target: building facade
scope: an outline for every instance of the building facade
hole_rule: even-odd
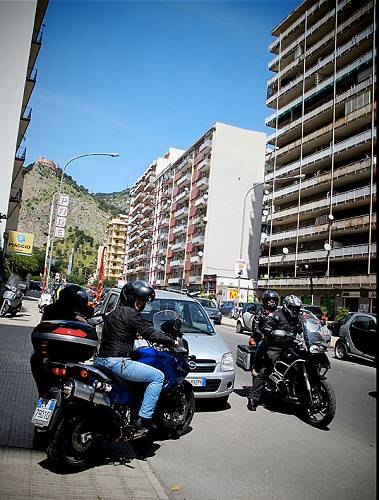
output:
[[[259,262],[259,288],[273,287],[283,294],[296,293],[306,301],[324,305],[331,316],[339,306],[347,306],[350,310],[375,311],[376,287],[376,120],[375,10],[373,1],[323,0],[317,2],[305,0],[271,32],[276,37],[268,49],[274,54],[268,68],[274,73],[267,83],[267,105],[272,111],[265,124],[274,129],[267,142],[271,150],[266,159],[265,175],[268,191],[264,198],[261,255]],[[296,175],[304,178],[295,181],[289,178]]]
[[[251,279],[257,271],[261,214],[250,210],[245,210],[244,203],[246,192],[255,184],[263,181],[266,134],[220,123],[216,123],[187,150],[172,150],[166,155],[151,164],[144,174],[131,189],[131,204],[126,273],[129,280],[140,278],[149,280],[154,286],[193,290],[205,285],[220,294],[227,288],[237,286],[235,261],[240,257],[247,262],[248,278],[240,288],[251,287]],[[240,256],[241,233],[245,243]],[[246,223],[242,224],[244,214]]]
[[[127,236],[128,216],[120,214],[109,221],[107,229],[107,235],[105,251],[104,272],[105,278],[113,278],[119,281],[124,280],[125,248],[126,246]]]
[[[17,230],[22,193],[23,181],[23,167],[26,153],[26,149],[23,144],[26,132],[30,122],[32,112],[29,106],[29,101],[37,80],[37,70],[35,65],[42,42],[42,25],[49,0],[32,0],[28,2],[2,2],[1,6],[0,27],[0,57],[2,72],[2,92],[0,96],[0,107],[1,111],[0,126],[0,137],[1,163],[0,168],[2,181],[0,185],[0,251],[6,244],[8,230]]]

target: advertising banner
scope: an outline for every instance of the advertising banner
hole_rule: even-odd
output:
[[[9,253],[13,253],[25,255],[31,255],[33,248],[34,234],[15,231],[10,230],[8,240],[7,246],[7,250]]]
[[[247,263],[246,261],[241,259],[237,259],[235,262],[235,273],[236,277],[240,276],[242,278],[248,278],[247,269]]]

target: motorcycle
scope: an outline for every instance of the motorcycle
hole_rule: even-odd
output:
[[[51,377],[51,383],[48,394],[41,394],[32,418],[37,433],[44,434],[47,441],[47,455],[49,460],[72,469],[81,469],[87,466],[95,455],[97,446],[104,440],[127,442],[146,436],[149,431],[138,429],[135,424],[144,394],[146,384],[122,380],[110,370],[103,367],[99,368],[79,360],[94,354],[97,342],[96,333],[93,327],[84,323],[68,321],[41,322],[33,332],[32,338],[35,350],[46,357],[44,364]],[[178,337],[179,347],[172,349],[150,344],[138,348],[134,353],[134,359],[160,369],[165,374],[165,381],[153,416],[154,432],[167,437],[178,437],[188,431],[194,412],[195,400],[192,386],[185,378],[189,371],[188,361],[195,358],[188,355],[188,343],[180,335],[180,321],[174,311],[159,311],[153,317],[154,326],[168,335]],[[63,360],[71,352],[71,361]],[[54,339],[54,335],[63,337],[59,341]]]
[[[53,300],[52,293],[48,290],[46,290],[42,292],[40,298],[39,297],[38,308],[40,313],[43,314],[46,307],[47,306],[51,304]]]
[[[3,301],[0,308],[0,316],[5,317],[8,312],[12,318],[21,310],[22,304],[22,300],[26,287],[24,284],[20,284],[16,286],[5,285],[6,289],[3,293],[2,297]]]
[[[317,319],[311,316],[303,315],[304,338],[292,341],[290,346],[283,351],[280,359],[275,362],[272,372],[265,383],[264,394],[267,398],[296,405],[298,414],[303,421],[316,428],[324,428],[329,425],[335,416],[336,406],[336,398],[333,388],[326,378],[326,374],[331,366],[326,353],[331,337],[329,330]],[[287,332],[280,330],[274,330],[272,334],[282,338],[288,336]]]

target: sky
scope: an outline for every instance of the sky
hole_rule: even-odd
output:
[[[301,2],[296,0],[250,0],[240,1],[164,0],[142,1],[50,0],[44,22],[43,43],[36,64],[38,79],[29,104],[33,108],[32,119],[26,134],[27,155],[25,165],[32,163],[40,156],[53,160],[62,167],[74,156],[94,152],[118,152],[119,158],[95,156],[76,160],[67,167],[66,173],[92,192],[107,192],[120,191],[133,185],[154,159],[165,154],[170,146],[186,149],[217,121],[245,128],[270,133],[264,122],[271,113],[265,104],[267,79],[271,77],[266,65],[275,56],[269,53],[268,46],[274,38],[271,34],[272,29]]]

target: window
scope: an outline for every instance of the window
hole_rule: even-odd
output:
[[[114,310],[117,304],[119,296],[119,294],[115,293],[111,293],[105,308],[105,314],[107,314]]]
[[[370,329],[370,325],[372,320],[368,317],[364,316],[359,316],[353,321],[352,326],[354,326],[356,328],[367,331]]]

